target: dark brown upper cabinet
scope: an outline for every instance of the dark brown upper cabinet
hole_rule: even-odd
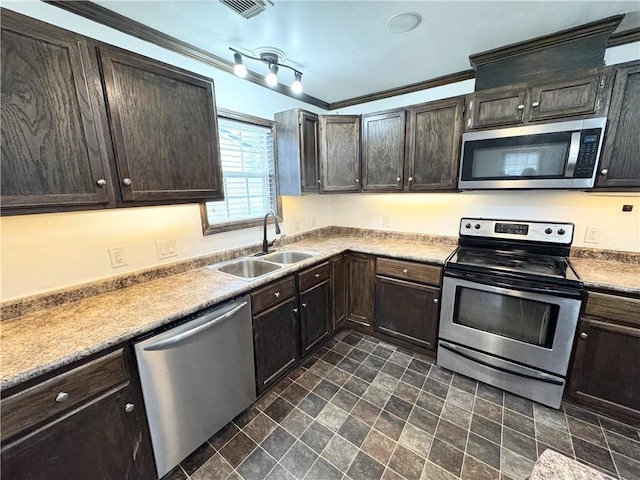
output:
[[[405,180],[407,191],[426,191],[449,190],[457,188],[457,179],[460,151],[462,126],[464,106],[464,97],[456,97],[414,106],[408,109],[408,122],[409,150]]]
[[[288,195],[297,196],[307,193],[319,191],[318,161],[318,115],[299,109],[293,109],[287,111],[275,113],[274,117],[276,128],[279,188],[280,195]]]
[[[359,192],[361,187],[360,178],[360,127],[361,119],[359,115],[331,115],[331,116],[319,116],[320,126],[319,160],[321,176],[321,189],[322,193],[345,192]]]
[[[28,213],[39,208],[44,211],[104,207],[111,202],[111,187],[101,120],[99,113],[99,97],[93,88],[98,74],[90,60],[91,53],[84,38],[70,32],[3,10],[1,34],[1,114],[2,160],[1,165],[2,213]]]
[[[148,202],[169,200],[182,201],[214,200],[223,198],[223,191],[219,151],[217,121],[212,80],[144,57],[120,50],[100,47],[99,52],[118,177],[123,202]]]
[[[372,192],[390,192],[403,190],[403,175],[405,159],[405,133],[406,113],[403,109],[364,115],[362,116],[362,190]]]
[[[478,91],[466,97],[468,103],[466,129],[484,128],[564,118],[606,115],[607,102],[606,74],[600,75],[588,75],[580,78],[566,79],[562,81],[537,85],[521,84]]]
[[[608,123],[600,166],[600,174],[597,180],[596,187],[640,187],[640,135],[638,135],[638,125],[640,125],[640,62],[636,61],[616,68],[611,103],[608,116]]]

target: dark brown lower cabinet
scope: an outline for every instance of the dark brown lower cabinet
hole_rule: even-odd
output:
[[[580,321],[569,382],[568,397],[572,400],[621,419],[625,422],[640,425],[640,388],[638,382],[640,372],[640,299],[630,298],[594,292],[589,292],[583,316]]]
[[[313,349],[318,343],[327,338],[330,331],[330,299],[329,282],[328,280],[300,294],[300,318],[301,340],[301,350],[303,355]]]
[[[346,267],[346,255],[340,255],[330,260],[331,278],[332,320],[332,330],[335,331],[343,327],[346,321],[346,306],[347,290]]]
[[[376,280],[375,314],[373,325],[374,330],[409,342],[430,350],[435,349],[438,312],[438,300],[441,289],[433,287],[377,275]]]
[[[373,319],[375,284],[375,257],[363,254],[353,253],[349,253],[346,258],[347,288],[347,321],[356,325],[356,326],[369,328]]]
[[[2,451],[2,478],[7,480],[24,479],[34,480],[73,479],[135,480],[156,478],[150,451],[142,445],[143,436],[141,432],[140,417],[126,410],[132,396],[131,387],[126,386],[82,406],[59,419],[4,447]]]

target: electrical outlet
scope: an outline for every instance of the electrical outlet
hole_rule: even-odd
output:
[[[601,237],[602,227],[588,226],[586,230],[585,239],[585,243],[593,243],[595,244],[600,243]]]
[[[114,247],[108,248],[109,255],[111,263],[112,268],[117,268],[122,267],[128,265],[126,258],[125,249],[123,245],[118,247]]]
[[[391,225],[391,221],[389,216],[387,215],[383,215],[382,218],[382,226],[385,227],[390,227]]]
[[[175,239],[169,239],[161,241],[156,241],[157,256],[159,260],[177,256],[177,252],[176,241]]]

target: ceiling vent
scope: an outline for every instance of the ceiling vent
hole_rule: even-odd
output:
[[[221,0],[219,1],[235,12],[247,19],[254,17],[273,6],[272,2],[268,0]]]

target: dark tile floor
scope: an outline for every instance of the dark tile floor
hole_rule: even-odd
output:
[[[521,480],[528,476],[538,456],[549,447],[608,474],[615,479],[640,480],[640,432],[629,426],[567,404],[557,411],[440,368],[429,359],[353,331],[341,331],[268,394],[231,422],[189,457],[164,479],[326,480],[339,479],[366,480],[391,479],[422,480]]]

